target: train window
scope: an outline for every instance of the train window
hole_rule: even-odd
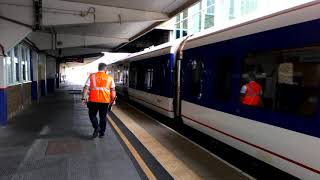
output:
[[[123,85],[126,85],[128,82],[128,67],[126,66],[124,66],[123,75]]]
[[[119,84],[123,84],[123,78],[124,78],[123,74],[123,70],[122,69],[118,71],[120,71],[119,78],[120,76],[119,80],[120,78],[119,83]]]
[[[199,97],[201,97],[201,89],[202,89],[201,85],[201,81],[203,70],[203,65],[202,61],[198,60],[194,60],[193,62],[192,60],[192,82],[191,91],[192,95]]]
[[[130,68],[129,84],[129,87],[134,88],[138,87],[137,86],[137,69],[135,68]]]
[[[166,88],[165,85],[166,68],[166,64],[165,63],[161,63],[163,64],[159,64],[155,69],[154,67],[154,75],[153,79],[154,83],[153,86],[156,93],[160,93],[164,92]]]
[[[115,83],[120,84],[122,84],[122,80],[123,76],[122,78],[122,72],[120,68],[117,68],[115,74],[115,78],[114,79]]]
[[[218,62],[215,70],[214,86],[214,95],[215,99],[223,101],[227,101],[230,99],[231,93],[231,89],[233,61],[231,58],[223,58],[219,61]]]
[[[284,62],[281,62],[278,69],[279,72],[278,77],[277,107],[277,110],[282,111],[291,112],[295,112],[304,115],[311,115],[315,114],[318,102],[319,95],[320,73],[320,51],[318,51],[318,54],[293,54],[289,53],[284,55]]]
[[[320,47],[316,48],[309,48],[279,51],[275,52],[254,54],[249,55],[245,61],[244,70],[242,77],[244,81],[241,90],[241,102],[246,105],[263,107],[278,111],[309,116],[314,115],[316,111],[319,97],[320,73]]]
[[[146,89],[151,89],[153,84],[153,70],[152,68],[148,68],[145,72],[145,80],[144,84]]]

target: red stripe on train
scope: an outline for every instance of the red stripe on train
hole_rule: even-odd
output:
[[[227,136],[237,140],[241,142],[254,147],[261,150],[271,154],[287,161],[304,168],[309,170],[318,174],[320,174],[320,170],[313,168],[301,163],[294,160],[288,158],[282,155],[276,153],[264,148],[254,144],[242,139],[230,134],[216,128],[210,126],[206,124],[199,122],[184,115],[181,115],[184,117],[191,121],[192,121],[208,128],[216,131]]]

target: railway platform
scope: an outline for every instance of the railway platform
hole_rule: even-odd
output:
[[[128,104],[120,102],[113,108],[112,113],[109,114],[106,135],[103,139],[91,139],[92,128],[87,113],[87,108],[80,101],[80,87],[72,86],[65,86],[52,95],[42,99],[39,104],[34,104],[18,115],[4,128],[0,129],[0,180],[30,179],[34,180],[42,179],[169,179],[250,179],[250,177],[177,133],[173,130],[159,123],[147,115]]]

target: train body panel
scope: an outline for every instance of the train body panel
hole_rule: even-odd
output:
[[[130,64],[127,62],[118,62],[108,66],[109,72],[109,73],[113,78],[115,82],[116,86],[116,92],[120,95],[124,97],[127,97],[128,95],[129,77],[129,68]]]
[[[181,46],[181,41],[165,44],[133,55],[123,60],[130,65],[129,76],[129,81],[126,86],[129,98],[151,109],[171,118],[177,115],[176,95],[176,90],[181,91],[181,116],[183,123],[209,135],[256,158],[295,176],[304,179],[320,179],[320,155],[317,151],[320,147],[320,106],[319,86],[320,72],[320,1],[314,1],[284,11],[223,29],[216,27],[188,38],[185,47]],[[250,72],[254,72],[263,89],[262,98],[263,103],[262,107],[253,107],[242,105],[240,91]],[[176,89],[178,83],[175,78],[175,66],[178,58],[176,53],[181,51],[178,47],[183,48],[183,58],[181,62],[181,89]]]
[[[299,58],[303,55],[301,58],[317,58],[309,60],[315,62],[299,62],[299,64],[305,64],[304,69],[299,71],[303,72],[309,69],[312,71],[312,66],[318,68],[320,60],[320,51],[320,36],[316,33],[320,31],[320,19],[285,28],[258,34],[201,47],[186,50],[184,53],[184,60],[182,63],[183,74],[182,87],[183,91],[182,96],[183,100],[191,102],[207,107],[256,120],[266,123],[271,124],[303,133],[320,138],[320,131],[316,128],[320,126],[320,114],[316,108],[314,114],[310,115],[296,114],[292,112],[285,112],[281,109],[274,111],[271,109],[258,109],[240,105],[240,87],[244,84],[241,78],[246,73],[244,69],[248,60],[253,61],[249,58],[255,57],[259,60],[263,61],[262,64],[250,64],[251,66],[255,65],[264,66],[269,65],[269,68],[276,68],[284,63],[273,62],[278,60],[273,58],[288,58],[292,56]],[[192,88],[194,87],[192,83],[192,70],[194,62],[199,60],[203,69],[199,78],[201,82],[200,87],[196,90],[201,93],[201,98],[197,95],[193,95]],[[229,67],[226,71],[229,71],[228,77],[225,82],[229,82],[227,87],[222,86],[217,80],[219,68],[224,66],[220,64],[222,61],[232,63],[225,65]],[[224,95],[223,92],[216,92],[220,89],[225,89],[229,90],[227,99],[219,99],[218,93]],[[297,90],[292,88],[293,91],[286,92],[289,97],[298,97]],[[258,59],[262,55],[269,56],[268,59]],[[282,38],[280,39],[269,39],[274,36]],[[317,86],[318,80],[315,78],[315,86]],[[296,51],[300,51],[302,55],[297,54]],[[259,67],[262,72],[264,67],[263,67]],[[309,34],[303,34],[308,30]],[[316,68],[314,72],[319,72]],[[282,118],[282,122],[277,120]],[[310,74],[306,77],[311,78]],[[270,58],[270,64],[267,62]],[[268,83],[264,82],[263,86]],[[259,42],[255,41],[259,38]],[[281,57],[277,56],[281,53]],[[312,74],[316,76],[319,74]]]
[[[319,138],[314,137],[293,131],[259,122],[249,119],[226,113],[194,104],[186,101],[182,101],[182,118],[184,123],[219,140],[248,154],[300,178],[307,179],[319,179],[320,175],[306,168],[320,169],[319,158],[320,160],[320,153],[314,149],[320,149]]]
[[[308,3],[279,12],[272,14],[256,19],[252,17],[253,19],[237,25],[237,21],[233,22],[236,24],[231,24],[227,27],[219,28],[221,27],[214,27],[209,30],[201,32],[190,37],[185,46],[184,50],[211,44],[237,38],[270,30],[288,26],[305,22],[314,20],[319,19],[319,13],[320,5],[319,1],[315,1]]]
[[[173,98],[169,98],[167,97],[161,96],[143,91],[138,90],[130,88],[129,89],[129,95],[130,99],[143,105],[159,113],[171,118],[174,118],[173,103]]]
[[[145,106],[170,118],[174,118],[173,102],[174,90],[174,84],[173,86],[175,56],[177,48],[177,45],[179,45],[180,40],[178,40],[173,42],[164,44],[144,51],[136,53],[110,66],[116,66],[120,64],[122,67],[122,63],[129,63],[129,76],[127,85],[124,87],[120,82],[120,87],[116,89],[118,90],[122,96],[124,91],[127,92],[128,98]]]
[[[286,13],[280,13],[258,21],[241,25],[216,33],[190,38],[186,45],[182,63],[182,116],[184,123],[261,160],[300,178],[307,179],[320,179],[320,154],[315,151],[320,146],[320,116],[318,103],[319,99],[320,37],[320,25],[319,2],[302,6]],[[245,106],[240,103],[240,87],[245,84],[243,80],[249,71],[257,72],[257,77],[263,88],[264,107],[260,108]]]

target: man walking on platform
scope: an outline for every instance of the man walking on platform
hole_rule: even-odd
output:
[[[101,62],[98,66],[98,72],[90,74],[83,89],[82,102],[85,103],[87,102],[87,106],[89,110],[89,117],[91,121],[94,131],[92,137],[95,138],[99,135],[100,138],[103,138],[105,133],[106,127],[107,114],[109,105],[113,105],[116,95],[115,88],[115,84],[113,78],[107,74],[107,65]],[[99,122],[98,124],[97,114],[99,111]]]

